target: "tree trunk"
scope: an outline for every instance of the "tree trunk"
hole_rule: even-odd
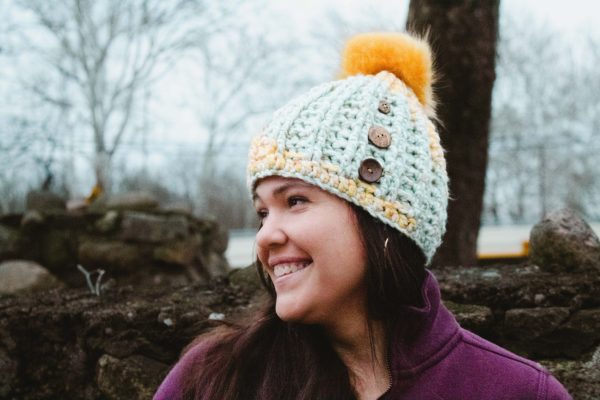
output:
[[[112,157],[108,152],[104,151],[99,151],[95,154],[94,163],[94,170],[96,181],[95,185],[99,188],[106,193],[112,193],[112,182],[111,178],[112,170]]]
[[[407,23],[408,30],[428,36],[433,49],[438,81],[434,88],[438,102],[439,133],[446,152],[448,173],[450,180],[450,196],[447,231],[444,240],[433,261],[433,265],[474,265],[477,259],[476,248],[482,210],[488,152],[488,145],[493,83],[495,79],[495,58],[498,27],[499,0],[411,0]]]

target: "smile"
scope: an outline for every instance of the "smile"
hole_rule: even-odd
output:
[[[273,270],[274,274],[277,278],[297,272],[306,268],[311,263],[305,262],[300,263],[284,263],[275,265]]]

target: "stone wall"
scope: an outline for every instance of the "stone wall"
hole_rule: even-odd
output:
[[[196,335],[217,324],[220,318],[232,318],[258,303],[255,296],[258,285],[252,270],[236,270],[231,277],[218,279],[208,284],[199,283],[175,288],[121,286],[107,289],[98,297],[82,289],[56,289],[39,292],[35,296],[25,295],[0,297],[0,399],[150,399],[172,363],[176,361],[180,352]]]
[[[593,350],[600,342],[600,275],[593,274],[554,273],[544,272],[534,265],[522,265],[493,268],[466,268],[455,270],[448,269],[435,270],[441,282],[442,292],[450,307],[465,315],[463,325],[523,354],[536,358],[552,358],[561,357],[575,359]],[[461,305],[478,305],[468,312]]]
[[[44,211],[31,210],[21,215],[9,215],[0,217],[0,262],[14,259],[34,261],[46,269],[60,281],[71,287],[86,286],[86,279],[78,265],[88,271],[105,270],[101,283],[110,285],[131,283],[156,285],[194,283],[225,275],[229,268],[224,255],[227,245],[227,234],[221,231],[215,222],[197,218],[183,211],[111,209],[70,211],[53,209]],[[93,277],[94,284],[97,274]]]
[[[36,296],[9,296],[0,299],[0,399],[80,398],[85,399],[150,399],[155,389],[186,344],[198,334],[218,324],[221,318],[235,320],[240,315],[259,306],[261,293],[253,268],[234,271],[226,278],[175,288],[160,287],[138,288],[132,286],[109,288],[99,298],[81,289],[56,289],[40,293]],[[446,303],[463,325],[489,339],[538,361],[552,370],[577,399],[600,399],[600,344],[599,277],[585,275],[554,275],[540,271],[538,267],[524,265],[482,269],[474,268],[456,270],[446,269],[433,271],[440,281]]]

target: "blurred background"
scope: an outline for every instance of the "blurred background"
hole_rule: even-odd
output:
[[[0,214],[24,212],[26,194],[31,190],[49,190],[69,199],[84,199],[100,188],[107,193],[142,191],[153,193],[164,204],[190,209],[195,215],[213,218],[228,230],[254,229],[257,225],[245,186],[245,163],[249,139],[265,124],[270,114],[294,95],[336,76],[340,50],[346,38],[361,31],[404,31],[409,1],[312,0],[279,2],[262,0],[194,1],[115,0],[85,1],[0,0],[0,152]],[[595,1],[502,0],[500,4],[499,31],[482,220],[484,226],[530,226],[551,209],[569,206],[591,222],[600,220],[600,169],[595,165],[600,145],[600,32],[595,18],[600,7]]]
[[[337,77],[340,50],[349,36],[366,31],[412,31],[428,35],[436,60],[439,133],[446,155],[451,191],[446,236],[431,265],[440,283],[444,302],[463,327],[548,367],[578,400],[600,399],[600,241],[592,229],[600,232],[600,169],[596,166],[600,145],[600,2],[593,0],[169,0],[0,0],[0,399],[150,399],[166,373],[193,338],[224,321],[233,321],[260,305],[263,292],[254,267],[240,268],[251,264],[257,222],[245,184],[245,166],[250,138],[261,130],[274,110],[309,88]]]

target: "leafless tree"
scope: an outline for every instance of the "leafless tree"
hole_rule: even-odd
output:
[[[228,31],[219,32],[206,40],[196,41],[190,52],[197,68],[188,80],[194,83],[191,93],[191,101],[199,123],[202,147],[196,163],[198,190],[195,198],[196,210],[203,214],[210,214],[229,227],[241,228],[255,220],[249,215],[251,211],[244,183],[245,159],[250,137],[257,133],[271,113],[293,94],[308,84],[306,77],[298,76],[297,64],[306,48],[275,39],[267,32],[256,31],[253,26],[261,10],[259,1],[253,7],[254,20],[237,20]]]
[[[25,81],[27,89],[49,105],[68,110],[77,120],[83,133],[93,144],[93,165],[97,184],[110,191],[111,163],[125,137],[131,130],[131,123],[138,109],[140,90],[147,90],[189,45],[187,34],[192,27],[198,33],[209,36],[227,19],[227,11],[233,4],[229,2],[227,8],[219,2],[184,0],[169,1],[151,0],[110,0],[99,2],[88,0],[65,0],[49,2],[44,0],[20,0],[19,5],[35,17],[35,26],[27,36],[30,50],[44,61],[44,74],[55,78],[61,85],[44,85],[31,78]]]
[[[27,114],[20,115],[9,112],[1,114],[0,133],[0,190],[5,197],[15,199],[5,202],[6,206],[2,207],[3,212],[9,212],[22,211],[22,201],[27,191],[33,188],[52,191],[58,194],[68,195],[68,187],[66,173],[69,169],[64,165],[66,161],[61,147],[63,139],[61,135],[68,121],[61,112],[38,102],[36,109],[36,119]]]
[[[490,162],[487,178],[485,220],[490,223],[534,223],[547,212],[558,207],[570,206],[587,217],[598,218],[598,186],[600,174],[594,166],[598,148],[600,108],[597,98],[598,84],[597,64],[600,58],[594,51],[598,46],[598,38],[576,41],[564,39],[562,34],[539,22],[532,15],[518,16],[507,14],[502,20],[499,46],[498,77],[494,91]]]

